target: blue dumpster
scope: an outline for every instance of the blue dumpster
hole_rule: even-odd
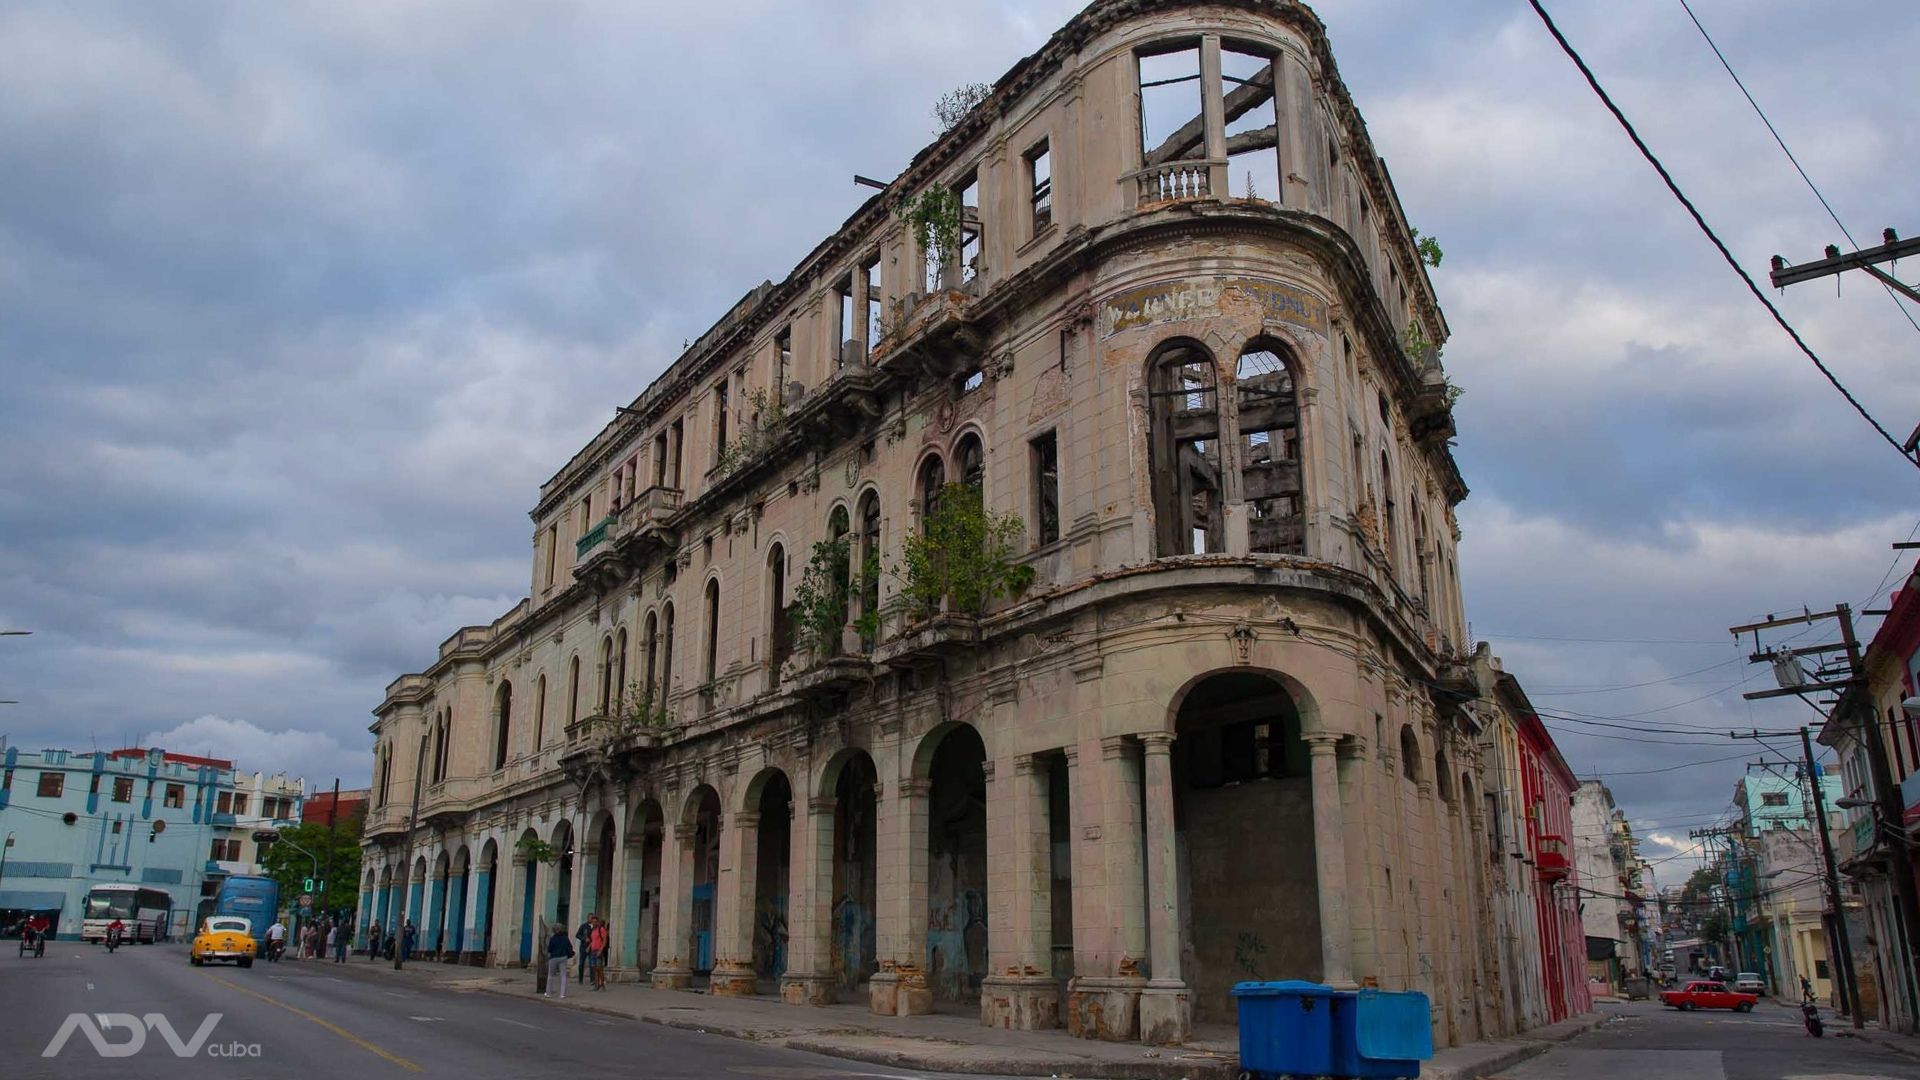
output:
[[[1355,993],[1344,993],[1334,1013],[1331,1076],[1366,1078],[1393,1078],[1418,1077],[1421,1061],[1433,1056],[1431,1011],[1428,996],[1418,992],[1391,992],[1363,989]]]
[[[1333,1073],[1334,1016],[1341,995],[1327,986],[1304,981],[1293,980],[1269,982],[1241,982],[1232,989],[1238,1007],[1241,1069],[1258,1076],[1325,1076]]]
[[[1432,1057],[1430,1005],[1427,996],[1419,992],[1337,991],[1324,985],[1304,981],[1242,982],[1231,990],[1238,1002],[1241,1069],[1260,1080],[1283,1077],[1417,1078],[1422,1060]]]

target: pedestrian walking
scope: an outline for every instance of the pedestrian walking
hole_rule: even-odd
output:
[[[378,959],[383,932],[381,924],[376,920],[371,925],[368,931],[367,942],[367,949],[370,960]]]
[[[590,919],[592,928],[589,938],[589,967],[592,977],[592,990],[605,991],[606,965],[610,940],[608,924],[596,913]]]
[[[416,943],[417,935],[416,928],[409,918],[405,924],[400,947],[401,954],[400,958],[404,962],[410,959]]]
[[[564,999],[568,972],[574,952],[573,943],[569,940],[564,925],[556,926],[547,946],[548,968],[548,988],[543,996]]]
[[[333,937],[332,941],[334,958],[334,963],[346,963],[349,940],[351,933],[350,927],[344,923],[336,923],[333,930]]]

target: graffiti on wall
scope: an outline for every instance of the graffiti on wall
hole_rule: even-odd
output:
[[[1239,304],[1251,304],[1265,320],[1298,326],[1323,336],[1329,332],[1328,303],[1310,291],[1280,282],[1251,279],[1183,280],[1132,289],[1107,299],[1099,306],[1098,333],[1103,339],[1123,331],[1160,324],[1221,315],[1226,308]]]

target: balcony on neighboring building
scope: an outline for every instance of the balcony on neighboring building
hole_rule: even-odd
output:
[[[898,316],[871,349],[872,364],[881,371],[908,378],[924,373],[937,378],[963,375],[981,365],[985,339],[971,325],[970,314],[975,299],[966,291],[942,289],[925,296],[909,297],[899,301]]]
[[[1538,850],[1536,862],[1539,874],[1543,880],[1552,881],[1562,880],[1569,876],[1571,869],[1565,838],[1552,834],[1541,834],[1538,838]]]
[[[1225,176],[1226,164],[1224,160],[1200,159],[1177,159],[1150,165],[1123,178],[1136,208],[1169,201],[1208,198],[1214,197],[1214,178]]]

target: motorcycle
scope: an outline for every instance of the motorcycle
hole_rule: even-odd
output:
[[[121,943],[122,935],[122,931],[118,929],[110,929],[106,932],[105,943],[105,947],[109,953],[114,952]]]
[[[276,962],[281,959],[285,949],[285,939],[269,938],[267,945],[267,961]]]
[[[1817,1005],[1811,999],[1803,1001],[1800,1007],[1805,1027],[1809,1035],[1816,1037],[1822,1037],[1824,1030],[1824,1025],[1820,1017]]]

